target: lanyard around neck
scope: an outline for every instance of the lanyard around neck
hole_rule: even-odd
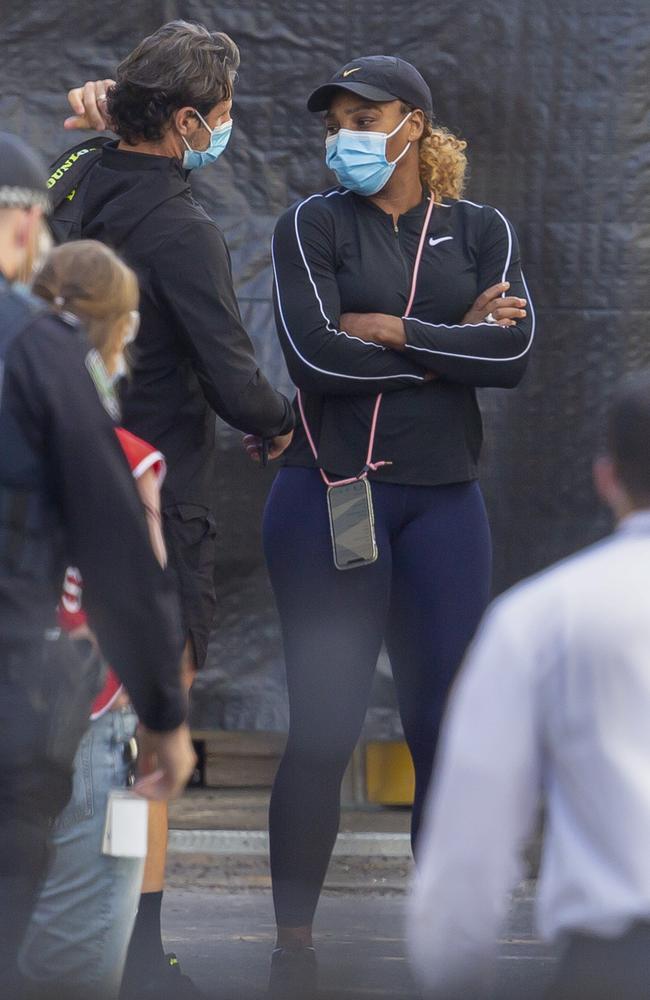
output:
[[[319,465],[319,471],[324,482],[328,487],[345,485],[366,478],[371,471],[376,471],[382,467],[393,464],[389,461],[383,461],[373,462],[372,457],[374,449],[378,419],[383,394],[379,393],[376,398],[374,407],[367,453],[364,467],[357,476],[341,480],[331,481]],[[403,318],[409,317],[415,297],[416,288],[420,265],[434,203],[433,192],[429,197],[429,203],[421,233],[413,271],[410,293],[406,309]],[[306,419],[301,392],[298,388],[297,397],[299,409],[306,436],[315,460],[318,464],[318,452]]]

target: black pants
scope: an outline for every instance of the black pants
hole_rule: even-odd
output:
[[[267,561],[282,623],[291,717],[288,744],[274,785],[270,813],[271,863],[277,920],[282,927],[310,925],[338,831],[341,778],[362,728],[377,658],[385,637],[390,657],[403,727],[415,767],[416,795],[413,813],[413,835],[417,831],[449,688],[488,599],[491,567],[490,533],[480,489],[476,482],[437,486],[407,486],[372,483],[379,557],[373,565],[342,572],[333,566],[325,487],[316,469],[284,468],[275,480],[265,513],[264,538]]]
[[[47,868],[49,827],[52,821],[65,806],[71,794],[72,763],[77,746],[88,723],[90,705],[98,687],[101,668],[98,659],[84,643],[84,657],[79,648],[63,636],[9,648],[0,646],[0,968],[3,979],[2,996],[8,1000],[18,994],[15,965],[18,951]]]
[[[214,578],[217,551],[216,542],[216,524],[213,514],[208,508],[194,504],[172,504],[163,506],[162,517],[170,569],[174,574],[180,601],[184,632],[190,642],[196,668],[201,670],[205,663],[210,635],[216,610],[216,598]]]
[[[562,957],[553,983],[546,1000],[647,1000],[650,996],[650,922],[635,923],[623,936],[612,939],[607,939],[586,935],[572,935]]]

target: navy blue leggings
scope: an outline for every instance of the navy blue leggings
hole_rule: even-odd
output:
[[[346,571],[337,570],[333,563],[324,485],[316,469],[286,468],[279,472],[268,500],[264,521],[264,548],[282,625],[290,706],[290,729],[287,747],[276,778],[270,806],[271,863],[276,914],[280,927],[311,925],[338,829],[341,779],[361,731],[377,660],[384,639],[388,648],[404,731],[414,762],[417,781],[412,830],[416,835],[448,690],[488,600],[491,574],[490,532],[480,488],[476,482],[436,486],[406,486],[372,483],[379,557],[375,564]]]

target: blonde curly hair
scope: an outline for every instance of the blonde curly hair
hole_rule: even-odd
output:
[[[465,152],[468,142],[457,137],[442,125],[434,125],[425,117],[423,134],[419,142],[419,165],[420,175],[423,185],[434,193],[434,201],[447,197],[457,199],[461,198],[464,190],[468,161]]]

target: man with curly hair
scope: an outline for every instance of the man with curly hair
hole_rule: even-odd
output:
[[[66,121],[66,128],[112,128],[119,140],[100,140],[101,151],[72,200],[79,217],[78,236],[99,239],[119,251],[138,275],[141,295],[141,327],[130,356],[131,378],[122,385],[123,425],[164,453],[169,468],[162,494],[162,515],[169,560],[179,586],[186,638],[187,683],[204,662],[215,605],[214,576],[216,536],[212,497],[215,478],[215,412],[232,426],[253,436],[253,449],[267,442],[269,458],[277,458],[291,441],[294,419],[290,402],[272,388],[258,368],[251,342],[242,324],[233,286],[229,250],[217,225],[192,198],[187,173],[215,162],[226,146],[233,126],[230,114],[240,52],[229,36],[186,21],[171,21],[143,40],[118,66],[115,80],[98,81],[70,91],[68,97],[75,115]],[[177,964],[166,961],[161,940],[160,919],[166,850],[167,818],[162,805],[150,817],[150,842],[139,910],[127,962],[123,992],[131,996],[182,996]],[[87,141],[65,154],[52,176],[53,187],[86,149]],[[184,977],[185,995],[194,995]]]

